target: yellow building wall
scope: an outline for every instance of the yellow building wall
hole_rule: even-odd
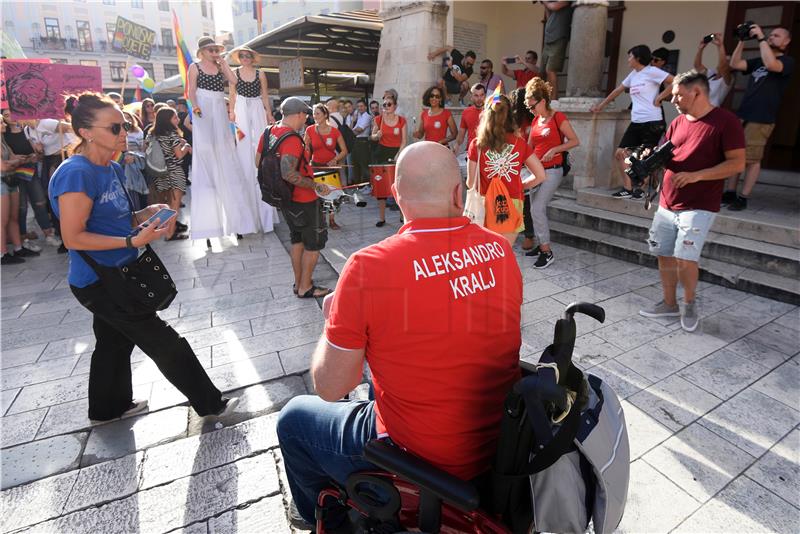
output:
[[[725,27],[728,3],[724,1],[658,2],[626,1],[622,27],[617,73],[617,85],[631,72],[627,65],[627,50],[639,44],[646,44],[652,50],[663,46],[671,50],[680,50],[677,72],[683,72],[691,69],[698,45],[704,35],[714,32],[723,32]],[[716,47],[711,46],[706,48],[703,58],[706,67],[716,66],[717,58]],[[675,34],[674,42],[668,44],[662,43],[662,34],[671,29]],[[665,104],[664,108],[668,122],[677,115],[673,105]],[[617,106],[627,107],[630,102],[626,94],[617,98]],[[726,50],[730,55],[733,50]]]
[[[486,58],[479,57],[478,62],[487,58],[492,60],[495,73],[501,74],[501,61],[504,56],[520,55],[524,56],[525,51],[530,49],[540,53],[543,34],[544,9],[542,5],[524,1],[511,1],[483,2],[456,0],[453,4],[453,20],[463,20],[487,24],[486,43]],[[511,89],[515,87],[513,79],[504,77],[505,88]]]

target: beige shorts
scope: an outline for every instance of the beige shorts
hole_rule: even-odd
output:
[[[774,128],[775,124],[767,124],[751,122],[746,122],[744,126],[744,130],[746,146],[746,163],[756,163],[761,161],[763,157],[766,144]]]
[[[557,72],[561,72],[565,61],[568,42],[568,38],[562,38],[548,44],[545,44],[542,51],[542,66],[546,71]]]

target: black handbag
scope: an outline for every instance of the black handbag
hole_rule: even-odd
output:
[[[570,172],[571,168],[571,166],[569,162],[569,152],[565,151],[566,152],[562,152],[562,175],[565,176]]]
[[[90,256],[83,251],[77,251],[81,256],[92,268],[98,276],[102,285],[106,290],[114,303],[127,312],[134,314],[153,313],[167,308],[177,295],[177,289],[167,270],[156,253],[148,244],[144,253],[139,256],[136,260],[126,265],[112,267],[100,265]]]
[[[128,264],[120,266],[106,266],[98,264],[91,256],[84,251],[76,251],[96,273],[102,286],[106,289],[112,301],[124,311],[134,314],[142,314],[153,313],[167,308],[177,295],[177,289],[166,268],[154,250],[147,244],[144,252],[135,260]],[[117,177],[118,181],[128,200],[132,216],[134,213],[132,200],[121,180]]]

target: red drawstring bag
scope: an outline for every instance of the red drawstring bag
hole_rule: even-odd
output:
[[[485,196],[485,227],[497,233],[504,234],[515,233],[517,229],[522,223],[522,216],[513,203],[508,191],[501,177],[497,176],[490,181]]]

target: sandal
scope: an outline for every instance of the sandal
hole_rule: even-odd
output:
[[[173,241],[184,240],[188,239],[188,236],[184,234],[179,234],[177,233],[172,236],[166,239],[166,241]]]
[[[329,223],[329,227],[333,230],[337,230],[341,228],[342,227],[335,222],[336,221],[332,221]]]
[[[332,290],[328,288],[320,287],[312,285],[310,289],[303,294],[297,294],[298,298],[319,298],[324,297],[332,292]],[[315,291],[319,291],[319,293],[315,293]]]

